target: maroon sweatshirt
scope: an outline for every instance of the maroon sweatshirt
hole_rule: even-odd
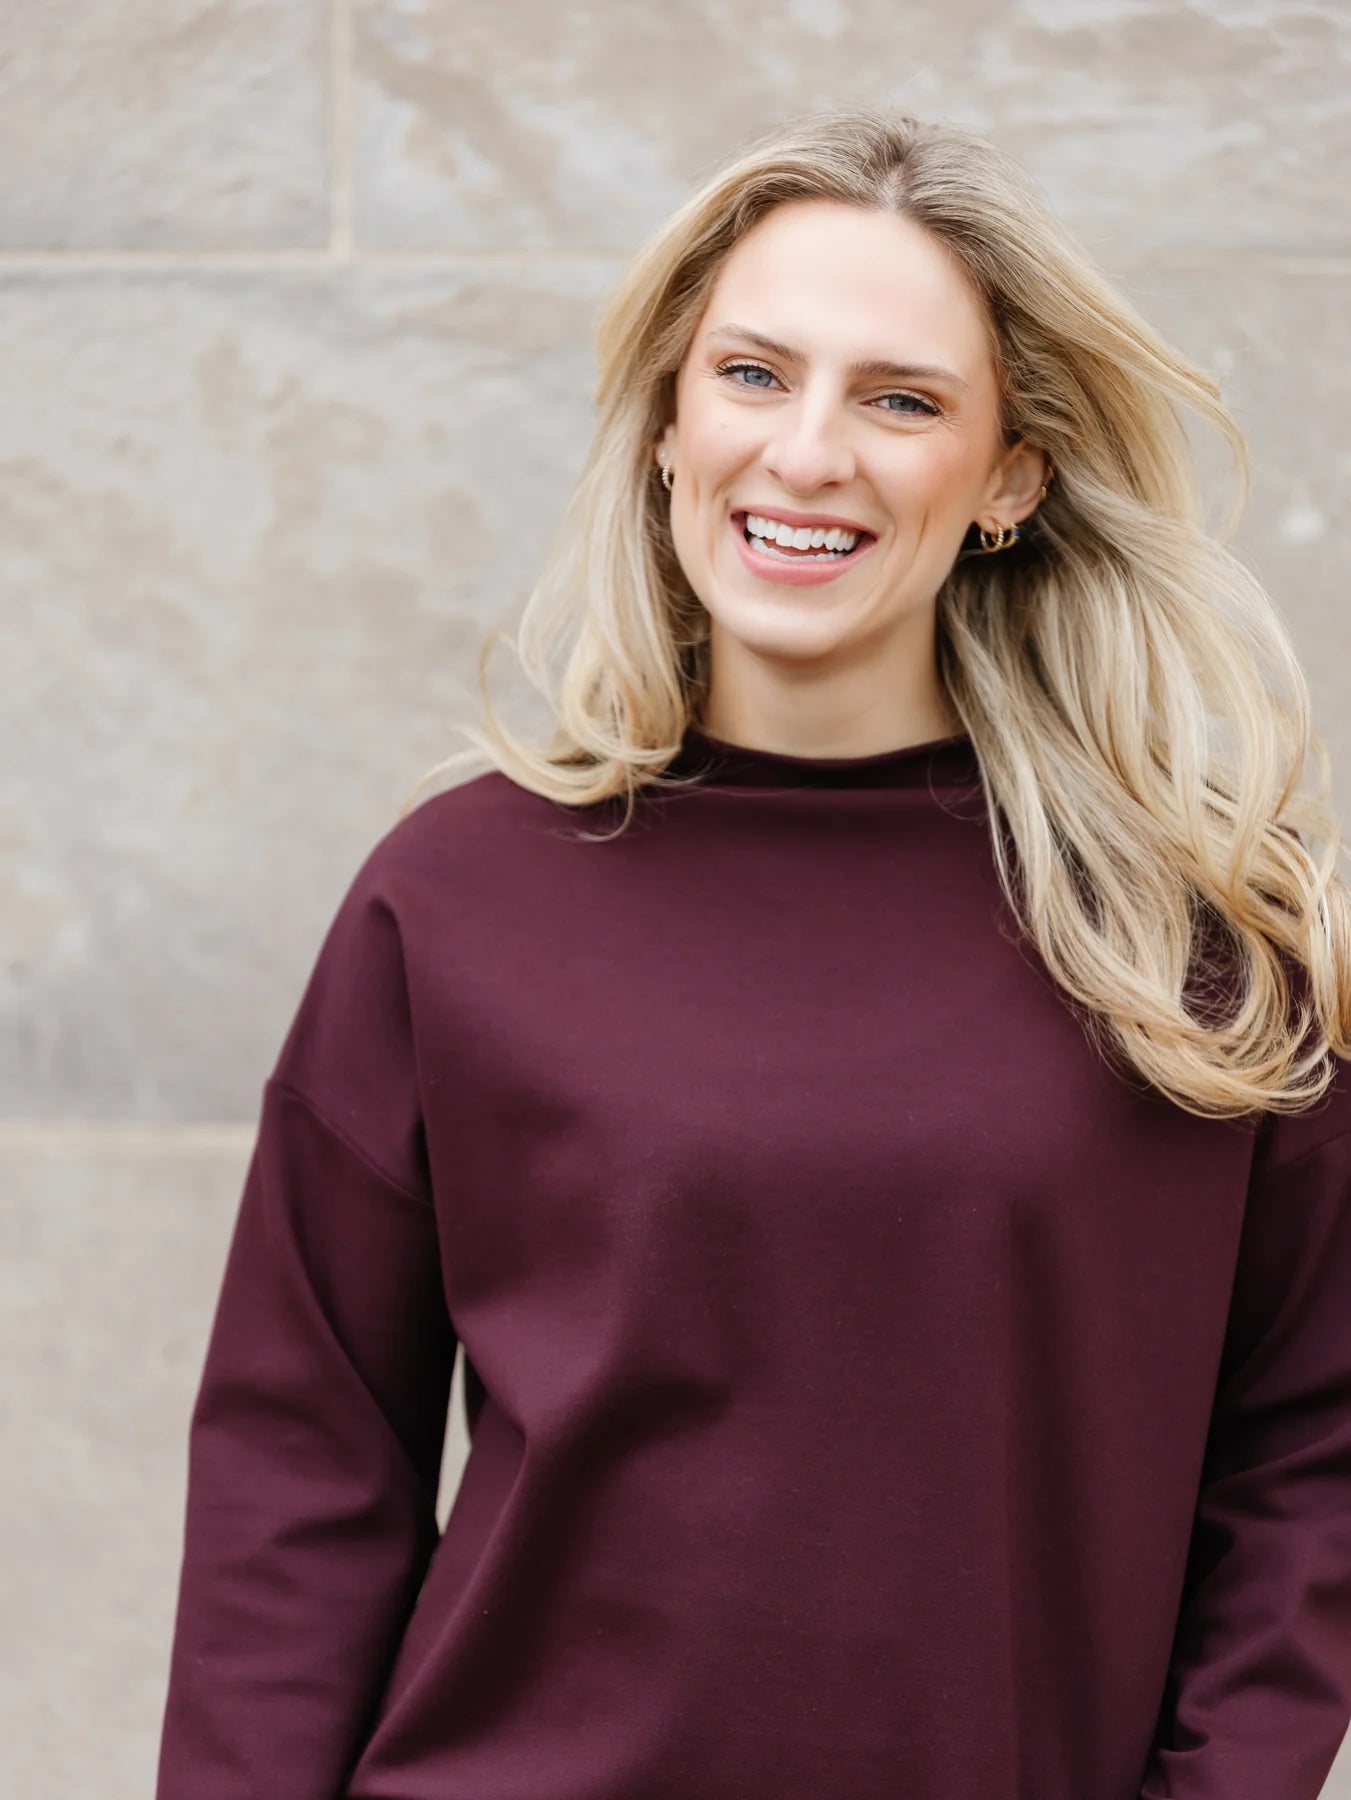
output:
[[[425,801],[376,843],[340,904],[269,1079],[192,1418],[185,1549],[158,1783],[159,1800],[1278,1800],[1315,1800],[1351,1716],[1351,1085],[1346,1064],[1317,1113],[1247,1125],[1199,1118],[1108,1066],[1012,921],[998,888],[973,746],[964,735],[843,761],[739,748],[692,729],[676,766],[705,771],[694,791],[643,798],[632,826],[611,843],[582,842],[618,813],[556,806],[492,771]],[[456,1344],[464,1351],[472,1447],[443,1535],[434,1508]]]

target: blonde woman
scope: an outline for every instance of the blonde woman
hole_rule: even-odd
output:
[[[1187,408],[1242,443],[1212,384],[1130,309],[988,142],[876,111],[812,116],[754,144],[699,191],[639,253],[600,321],[597,437],[518,646],[557,728],[546,748],[499,724],[491,705],[457,765],[466,779],[404,809],[354,878],[324,943],[263,1095],[259,1127],[191,1424],[192,1460],[159,1800],[1315,1800],[1351,1717],[1351,911],[1322,749],[1290,639],[1252,574],[1203,525],[1182,420]],[[471,1453],[442,1536],[435,1494],[457,1343],[464,1354]],[[1313,743],[1323,764],[1317,795],[1299,791]]]

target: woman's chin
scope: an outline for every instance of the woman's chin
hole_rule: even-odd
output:
[[[823,609],[819,590],[789,588],[766,596],[721,595],[714,605],[708,606],[714,635],[734,642],[750,654],[790,658],[818,658],[844,645],[849,633],[840,608]]]

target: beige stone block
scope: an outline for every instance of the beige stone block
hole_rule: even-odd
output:
[[[590,421],[592,313],[604,273],[590,264],[423,274],[23,274],[0,287],[0,353],[8,385],[0,422],[0,608],[23,624],[6,660],[13,682],[0,730],[11,778],[0,791],[0,836],[12,876],[0,901],[13,1029],[0,1034],[0,1110],[21,1117],[247,1118],[341,893],[419,775],[461,744],[454,721],[477,712],[475,665],[480,638],[521,604],[582,459]],[[493,666],[501,699],[519,693],[504,655]]]
[[[1345,102],[1351,11],[1336,0],[1064,0],[951,0],[943,6],[896,5],[893,0],[789,0],[771,11],[752,0],[642,8],[616,1],[587,9],[478,0],[356,0],[356,241],[371,246],[624,249],[654,228],[693,186],[756,134],[801,111],[876,102],[976,126],[1019,155],[1066,217],[1102,251],[1159,244],[1344,248],[1348,238],[1343,175],[1351,150],[1351,111]]]
[[[0,22],[0,249],[241,249],[322,246],[329,236],[328,163],[329,7],[321,0],[272,0],[266,5],[214,0],[62,0],[60,5],[9,6]]]
[[[1137,263],[1120,271],[1122,285],[1150,321],[1219,381],[1222,397],[1247,437],[1252,463],[1252,493],[1232,546],[1259,574],[1291,632],[1312,688],[1316,726],[1328,742],[1337,797],[1351,835],[1351,612],[1346,604],[1344,572],[1351,554],[1351,443],[1346,421],[1351,411],[1351,367],[1346,354],[1346,319],[1351,301],[1351,276],[1314,263],[1283,269],[1258,264],[1179,258],[1167,263]],[[1224,464],[1215,438],[1207,432],[1198,439],[1213,496],[1221,492],[1216,477]]]
[[[66,1795],[150,1794],[174,1600],[186,1474],[186,1421],[209,1320],[211,1286],[225,1255],[230,1194],[243,1173],[246,1143],[240,1129],[154,1139],[142,1131],[27,1135],[11,1129],[0,1135],[5,1197],[0,1214],[0,1345],[13,1378],[5,1384],[0,1484],[7,1527],[6,1614],[24,1620],[22,1634],[7,1633],[0,1674],[7,1720],[0,1738],[0,1790],[50,1800]]]
[[[6,1521],[4,1646],[0,1653],[0,1791],[29,1800],[147,1796],[153,1791],[181,1559],[189,1420],[253,1134],[251,1126],[149,1130],[130,1128],[0,1128],[0,1358],[9,1373],[0,1398],[0,1513]],[[439,1511],[443,1524],[466,1456],[461,1374],[457,1365]]]

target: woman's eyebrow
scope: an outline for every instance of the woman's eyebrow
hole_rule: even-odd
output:
[[[847,372],[850,376],[905,380],[920,378],[939,379],[965,391],[969,385],[953,371],[938,365],[903,364],[881,359],[871,359],[850,363]],[[730,323],[709,332],[709,340],[739,340],[783,360],[800,364],[804,359],[802,353],[748,327]]]

